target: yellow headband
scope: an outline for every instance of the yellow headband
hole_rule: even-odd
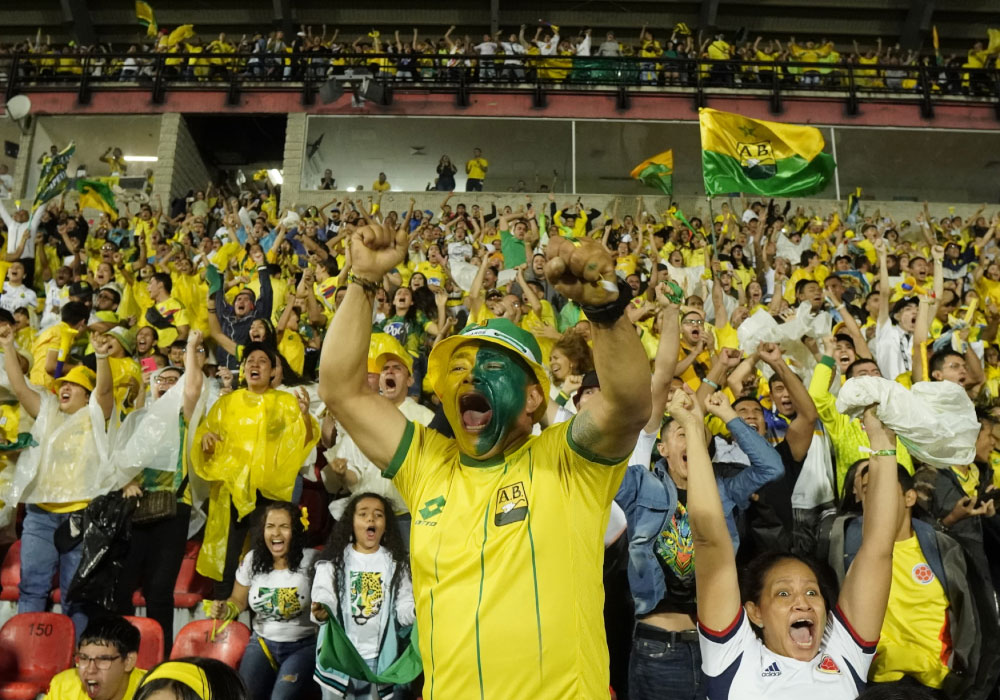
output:
[[[144,677],[139,687],[143,687],[155,679],[168,679],[182,683],[190,688],[200,697],[204,700],[211,700],[211,692],[206,675],[203,669],[193,663],[183,662],[165,662]]]

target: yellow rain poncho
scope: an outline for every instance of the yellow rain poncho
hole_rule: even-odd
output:
[[[242,389],[222,397],[214,404],[198,427],[191,455],[191,468],[198,477],[211,484],[208,515],[203,543],[196,568],[205,577],[222,580],[230,521],[230,502],[241,519],[252,513],[256,506],[257,492],[266,498],[282,501],[291,500],[296,476],[321,436],[316,418],[308,417],[312,424],[311,440],[306,441],[306,424],[295,396],[287,392],[270,389],[262,395]],[[205,455],[199,447],[205,433],[214,433],[221,438],[211,456]]]

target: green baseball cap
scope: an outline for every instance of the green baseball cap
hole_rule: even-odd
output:
[[[462,345],[473,343],[487,343],[494,344],[514,352],[528,364],[542,390],[543,401],[532,417],[537,422],[544,413],[549,393],[549,376],[542,364],[542,353],[537,341],[533,335],[504,318],[490,319],[485,324],[468,326],[460,333],[445,339],[435,346],[428,357],[428,380],[435,393],[441,396],[440,384],[446,373],[447,364],[455,350]]]

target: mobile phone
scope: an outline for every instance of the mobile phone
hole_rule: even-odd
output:
[[[141,367],[144,372],[153,372],[158,369],[157,364],[155,359],[151,357],[147,357],[141,359],[140,363]]]

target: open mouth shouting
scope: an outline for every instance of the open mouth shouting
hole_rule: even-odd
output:
[[[804,650],[812,650],[814,646],[815,631],[815,621],[809,617],[800,617],[791,623],[789,629],[789,635],[795,647]]]
[[[459,411],[463,427],[468,431],[476,433],[484,430],[489,424],[492,418],[493,410],[488,399],[481,393],[473,391],[462,395],[459,399]]]
[[[288,544],[284,537],[275,536],[270,538],[267,543],[270,550],[273,555],[281,555],[286,554]]]

